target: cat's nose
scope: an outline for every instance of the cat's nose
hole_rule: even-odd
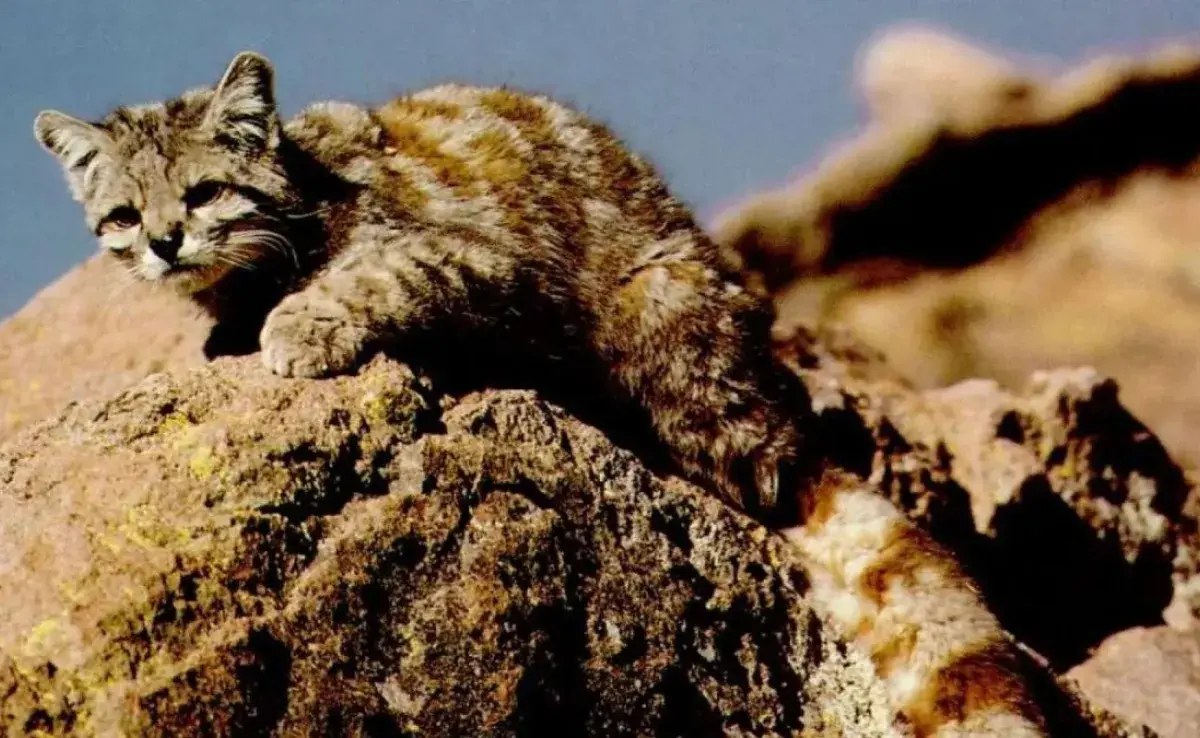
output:
[[[149,244],[149,249],[161,259],[169,264],[174,264],[183,240],[182,228],[175,227],[164,236],[157,238],[151,238]]]

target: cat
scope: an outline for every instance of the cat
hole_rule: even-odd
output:
[[[629,151],[605,126],[543,95],[449,84],[411,93],[373,109],[338,102],[316,103],[284,123],[273,93],[273,67],[259,55],[245,51],[234,58],[217,84],[162,103],[119,108],[95,124],[51,110],[38,114],[35,135],[59,160],[100,246],[138,278],[171,287],[209,312],[215,322],[209,353],[260,350],[265,367],[285,377],[323,377],[352,371],[373,354],[428,337],[475,334],[557,356],[594,371],[600,385],[589,389],[638,405],[680,471],[776,530],[802,554],[818,608],[873,660],[900,718],[916,735],[1043,736],[1043,719],[1017,672],[1014,648],[956,562],[865,483],[822,465],[812,410],[799,380],[771,355],[769,333],[774,311],[766,298],[745,286],[734,258],[717,247],[645,159]]]

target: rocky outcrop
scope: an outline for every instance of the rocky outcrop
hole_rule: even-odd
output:
[[[815,355],[809,347],[836,345],[831,341],[819,342],[809,331],[780,347],[807,382],[832,436],[841,434],[842,464],[866,470],[891,498],[971,562],[976,576],[990,582],[1000,609],[1028,607],[1024,615],[1011,611],[1005,623],[1062,666],[1077,662],[1108,633],[1133,624],[1159,622],[1165,609],[1179,629],[1200,626],[1200,496],[1154,435],[1122,406],[1116,383],[1089,369],[1037,372],[1020,393],[1007,392],[990,380],[972,380],[939,390],[915,391],[894,380],[858,376],[830,350]]]
[[[631,454],[527,391],[484,392],[439,405],[431,387],[394,362],[377,361],[355,378],[292,382],[272,377],[251,358],[148,379],[111,399],[81,404],[23,434],[0,451],[0,592],[7,616],[0,624],[0,722],[13,734],[37,728],[47,734],[235,734],[504,735],[790,734],[802,727],[813,735],[891,735],[889,716],[868,665],[833,641],[808,608],[788,552],[761,528],[686,483],[652,476]]]
[[[864,52],[857,74],[871,121],[805,177],[787,187],[755,196],[719,217],[712,230],[778,298],[781,336],[815,323],[840,326],[835,344],[852,346],[858,373],[877,375],[885,355],[889,371],[870,387],[853,376],[827,401],[865,419],[875,478],[969,560],[1007,626],[1098,700],[1171,736],[1195,734],[1200,663],[1186,657],[1200,645],[1197,531],[1200,503],[1191,469],[1200,458],[1200,394],[1194,390],[1200,315],[1196,251],[1200,189],[1200,53],[1195,46],[1167,45],[1139,56],[1104,56],[1067,70],[1007,58],[933,29],[911,27],[884,33]],[[1147,425],[1185,469],[1179,472]]]
[[[780,339],[779,350],[806,381],[827,433],[842,452],[840,463],[866,472],[890,498],[943,543],[952,548],[983,587],[995,612],[1035,658],[1101,705],[1170,736],[1191,736],[1190,726],[1200,719],[1200,662],[1189,663],[1186,655],[1200,646],[1200,494],[1155,436],[1122,406],[1116,383],[1088,369],[1039,372],[1018,393],[1006,391],[990,380],[972,380],[938,390],[915,391],[880,364],[877,353],[853,341],[843,329],[797,330]],[[1159,671],[1149,666],[1162,662],[1172,667]],[[1139,637],[1147,625],[1156,637]]]
[[[0,721],[10,733],[81,734],[275,733],[510,735],[553,728],[573,734],[892,735],[891,716],[869,666],[831,636],[804,600],[805,582],[788,550],[759,526],[683,481],[649,472],[634,455],[528,390],[487,390],[451,399],[395,361],[376,360],[357,376],[317,381],[276,379],[249,356],[171,374],[155,374],[112,398],[83,401],[0,446],[0,592],[9,617],[0,624]],[[970,456],[970,418],[992,417],[964,403],[958,427],[939,414],[895,404],[905,390],[872,374],[853,346],[802,335],[780,347],[811,385],[826,433],[842,436],[845,465],[874,465],[881,486],[960,553],[1002,605],[1046,617],[1057,626],[1088,624],[1087,635],[1118,625],[1081,608],[1065,613],[1005,586],[1014,571],[980,564],[1010,553],[1019,571],[1024,532],[998,523],[979,535],[971,521],[972,500],[994,500],[993,508],[1044,510],[1047,501],[953,471],[955,458]],[[1143,735],[1095,705],[1080,706],[1050,678],[1068,661],[1055,652],[1046,672],[1045,704],[1063,735]],[[1134,595],[1144,615],[1163,604],[1139,591],[1084,589],[1101,612]],[[1161,467],[1138,467],[1154,500],[1178,480],[1164,456]],[[1060,586],[1080,572],[1067,565],[1046,568],[1044,587]],[[1175,544],[1173,530],[1145,545],[1163,560]],[[1024,629],[1039,651],[1058,629]],[[1065,418],[1063,446],[1082,436],[1078,422]],[[1052,550],[1102,545],[1084,535]],[[1092,479],[1090,468],[1076,465],[1073,481]],[[1112,436],[1115,455],[1130,440]],[[1030,480],[1046,472],[1022,467]]]

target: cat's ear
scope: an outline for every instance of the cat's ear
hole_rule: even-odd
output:
[[[252,52],[241,52],[231,61],[216,88],[204,119],[204,126],[210,129],[216,139],[240,151],[257,152],[277,146],[279,138],[279,125],[273,88],[273,70],[271,64],[263,57]]]
[[[48,110],[40,112],[35,120],[34,127],[35,136],[42,146],[57,157],[67,175],[68,182],[76,198],[81,198],[91,174],[96,171],[95,165],[102,154],[113,142],[109,132],[98,126],[54,110]]]

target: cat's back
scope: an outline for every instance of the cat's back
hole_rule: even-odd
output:
[[[600,123],[567,104],[544,95],[502,87],[443,84],[400,96],[372,110],[334,102],[314,105],[288,124],[288,134],[345,178],[375,187],[407,210],[432,213],[439,219],[467,218],[521,230],[549,225],[557,230],[576,231],[590,213],[612,209],[636,215],[647,224],[678,217],[679,208],[651,167]]]

